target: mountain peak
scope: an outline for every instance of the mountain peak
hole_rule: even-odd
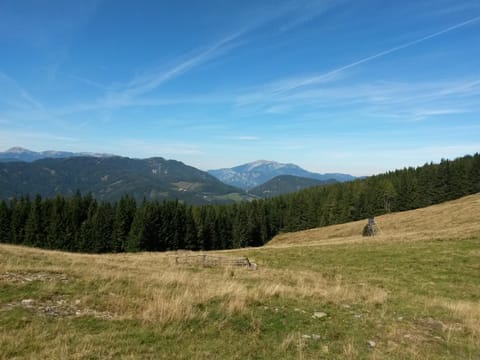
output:
[[[303,169],[297,165],[281,163],[273,161],[262,160],[258,160],[253,162],[248,163],[227,169],[209,170],[209,173],[225,183],[231,185],[247,190],[255,187],[270,180],[279,175],[290,175],[307,178],[320,180],[324,181],[329,180],[345,181],[354,180],[353,176],[346,174],[323,174],[313,173]]]
[[[233,168],[233,170],[243,172],[256,172],[279,171],[282,169],[301,169],[297,165],[293,164],[282,163],[274,161],[266,160],[257,160],[252,162],[237,166]]]
[[[247,164],[254,166],[258,166],[267,164],[278,163],[274,161],[264,160],[257,160],[249,163]]]
[[[28,149],[22,147],[16,146],[17,147],[12,147],[5,152],[10,153],[16,153],[14,154],[23,153],[34,153],[34,152]]]
[[[265,166],[274,167],[283,166],[283,164],[278,163],[278,162],[266,160],[257,160],[255,161],[244,165],[248,166],[249,170],[252,170],[259,167]]]

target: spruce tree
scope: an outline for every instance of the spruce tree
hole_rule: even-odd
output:
[[[97,203],[93,198],[83,204],[86,207],[88,203],[87,215],[85,219],[82,223],[80,227],[80,231],[78,243],[77,250],[81,252],[92,253],[95,249],[94,245],[95,241],[95,233],[94,220],[97,210]]]
[[[93,252],[97,253],[101,253],[110,252],[113,250],[113,243],[112,239],[113,231],[114,213],[111,204],[107,203],[101,203],[98,207],[96,212],[93,218],[93,229],[94,237]]]
[[[115,212],[115,218],[113,227],[112,246],[112,252],[122,252],[126,250],[130,228],[131,227],[136,210],[136,203],[134,199],[124,195],[116,205]]]
[[[77,191],[73,197],[66,202],[66,211],[65,220],[66,224],[65,235],[65,248],[70,251],[77,251],[80,245],[79,243],[80,231],[83,221],[85,221],[87,214],[83,207],[83,200],[81,194]]]
[[[471,168],[469,174],[469,178],[470,178],[469,182],[473,193],[480,192],[480,154],[478,153],[477,153],[473,156]]]
[[[171,250],[181,249],[185,249],[186,233],[187,233],[186,224],[186,205],[176,202],[175,204],[174,225],[175,232],[174,239],[174,246]]]
[[[186,210],[185,217],[185,238],[184,242],[185,246],[185,249],[194,250],[198,250],[199,248],[197,233],[197,229],[193,215],[191,206],[188,206]]]
[[[11,223],[10,221],[11,229],[11,237],[12,243],[17,244],[23,244],[25,239],[25,227],[28,216],[30,212],[30,201],[28,197],[22,198],[18,201],[12,202],[12,206]]]
[[[145,226],[145,218],[146,204],[145,199],[142,204],[138,207],[135,213],[129,233],[127,241],[125,248],[126,251],[131,252],[145,251],[146,250],[144,234]]]
[[[66,239],[65,237],[67,225],[66,203],[64,197],[58,196],[52,201],[52,205],[49,218],[49,223],[47,233],[47,247],[53,249],[58,249],[62,250],[66,249]]]
[[[39,247],[43,247],[46,243],[45,230],[44,226],[45,220],[43,217],[43,203],[40,195],[37,195],[31,206],[30,211],[25,227],[25,244]]]
[[[10,217],[10,210],[7,205],[5,201],[0,201],[0,242],[5,243],[9,243],[12,241],[11,238]]]

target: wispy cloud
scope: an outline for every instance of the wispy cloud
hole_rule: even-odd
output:
[[[199,155],[203,154],[198,145],[194,144],[179,142],[170,142],[162,140],[154,141],[147,141],[147,140],[131,138],[132,139],[123,139],[110,144],[112,150],[119,149],[135,149],[134,152],[140,156],[152,157],[153,156],[164,156],[176,158],[188,155]]]
[[[168,66],[146,70],[121,84],[101,84],[95,81],[74,75],[70,77],[101,90],[101,95],[89,102],[72,104],[59,108],[49,109],[48,113],[53,118],[60,118],[73,113],[93,111],[99,112],[134,106],[141,107],[186,104],[210,105],[219,103],[233,105],[236,111],[241,107],[253,112],[260,112],[276,115],[286,114],[301,107],[307,111],[328,107],[358,106],[370,109],[375,107],[378,114],[399,115],[398,118],[413,117],[419,119],[428,117],[454,114],[453,110],[460,112],[469,112],[480,94],[480,81],[474,78],[456,81],[446,81],[434,83],[401,83],[379,82],[343,85],[336,84],[347,78],[349,70],[461,28],[478,22],[480,17],[475,17],[430,34],[382,51],[322,73],[292,76],[278,79],[271,82],[246,89],[236,89],[229,91],[208,94],[161,97],[156,96],[155,91],[165,84],[231,52],[249,41],[253,41],[255,30],[276,20],[289,18],[283,31],[288,31],[327,11],[334,4],[329,1],[316,1],[310,8],[307,1],[285,3],[265,18],[261,18],[207,46],[193,50]],[[23,100],[31,109],[42,109],[42,104],[13,80],[0,73],[0,81],[9,81],[13,84]],[[451,101],[439,106],[434,103],[440,99],[462,99],[462,104]],[[402,106],[411,108],[409,112],[399,112],[393,111]],[[236,139],[246,141],[255,141],[255,137],[244,136]]]
[[[434,38],[435,38],[452,31],[476,22],[480,20],[480,16],[473,18],[468,20],[454,25],[429,35],[402,44],[361,59],[331,71],[325,74],[326,75],[334,74],[338,72],[342,72],[349,69],[388,55],[413,46]]]
[[[306,76],[299,76],[280,79],[258,87],[247,93],[241,95],[236,98],[237,105],[241,106],[257,102],[262,101],[266,98],[273,98],[300,88],[331,83],[340,79],[344,75],[340,72],[330,72],[325,74]]]
[[[242,44],[244,44],[246,40],[242,38],[256,29],[270,22],[283,17],[293,12],[304,14],[288,24],[289,29],[293,28],[324,12],[327,8],[332,7],[331,2],[323,0],[312,3],[306,2],[300,5],[300,10],[298,3],[292,8],[292,3],[288,3],[287,6],[280,7],[268,16],[257,20],[203,49],[198,50],[192,55],[184,59],[179,61],[166,69],[156,70],[149,70],[135,77],[127,84],[114,91],[108,91],[104,99],[97,105],[103,106],[106,105],[115,107],[124,105],[129,106],[137,98],[153,91],[165,83],[189,72],[197,67],[228,53]],[[327,81],[330,76],[322,76],[315,80],[316,82],[324,80]],[[89,81],[90,85],[99,85]],[[284,86],[290,86],[286,83]]]
[[[71,78],[78,81],[82,83],[93,87],[104,91],[110,91],[111,89],[111,87],[109,87],[96,81],[91,80],[81,76],[75,75],[71,74],[73,75],[69,75],[70,77]]]
[[[417,116],[421,118],[425,117],[436,116],[448,115],[457,114],[461,114],[469,112],[467,109],[463,108],[464,109],[456,108],[440,108],[436,109],[423,109],[417,110],[413,113]]]
[[[298,1],[290,4],[291,8],[290,7],[289,11],[294,16],[289,16],[289,19],[283,22],[283,24],[280,28],[281,33],[289,31],[311,21],[316,18],[324,14],[333,7],[344,1],[318,0],[314,1],[310,0],[309,1],[299,2]]]
[[[235,140],[246,141],[259,141],[260,139],[260,137],[254,136],[238,136],[231,138]]]
[[[92,111],[104,109],[114,109],[133,106],[157,106],[179,102],[185,102],[180,98],[170,99],[166,99],[145,98],[145,96],[157,89],[162,85],[208,62],[218,58],[239,46],[240,42],[238,41],[241,37],[248,29],[243,29],[225,37],[219,41],[205,48],[193,52],[195,53],[175,63],[168,68],[148,70],[136,76],[127,83],[122,85],[108,86],[74,75],[70,76],[84,83],[88,84],[104,91],[103,95],[92,102],[72,104],[55,110],[56,114],[63,115],[72,113]]]
[[[2,94],[2,98],[0,101],[6,101],[14,107],[43,109],[43,105],[37,100],[23,87],[14,79],[6,74],[0,71],[0,93]]]
[[[480,2],[473,0],[474,1],[465,0],[461,2],[456,1],[450,2],[449,0],[445,1],[445,4],[439,3],[438,0],[435,0],[430,3],[427,2],[425,5],[428,6],[428,11],[429,15],[433,15],[442,16],[446,15],[449,16],[456,13],[474,13],[480,11]]]
[[[417,45],[426,41],[440,36],[455,30],[474,23],[480,20],[480,16],[478,16],[446,28],[431,34],[402,44],[363,58],[348,64],[329,71],[322,74],[316,74],[309,76],[294,78],[284,79],[276,81],[264,87],[262,93],[265,93],[265,90],[270,88],[270,95],[274,96],[274,95],[292,91],[300,88],[334,81],[344,76],[345,71],[386,56],[404,49]],[[254,100],[258,94],[253,94],[253,96],[247,97],[243,97],[239,99],[240,103],[248,102],[250,100]]]
[[[80,104],[74,104],[60,109],[60,113],[80,112],[104,109],[112,109],[135,106],[155,106],[169,104],[173,102],[196,102],[199,97],[194,98],[190,97],[164,100],[160,99],[146,99],[145,96],[153,92],[164,84],[190,72],[198,67],[227,54],[252,40],[252,34],[257,30],[278,20],[282,20],[283,25],[281,32],[289,31],[322,14],[336,4],[330,0],[317,0],[315,1],[289,1],[277,4],[273,7],[260,12],[263,16],[257,16],[248,19],[248,24],[206,47],[194,50],[167,67],[153,68],[145,71],[135,76],[129,81],[121,85],[106,86],[85,78],[74,75],[72,77],[84,83],[105,91],[104,95],[91,102]],[[326,75],[321,75],[314,79],[294,80],[296,85],[299,81],[313,84],[331,80],[334,76]],[[289,82],[274,84],[276,91],[284,91],[293,86]],[[203,97],[203,100],[208,102],[212,97]]]
[[[131,98],[145,94],[157,88],[164,83],[189,71],[200,65],[205,63],[222,55],[236,47],[234,42],[243,34],[245,30],[242,30],[226,37],[185,60],[181,61],[165,71],[152,71],[136,77],[128,84],[124,90],[119,93],[110,95]]]
[[[345,79],[348,70],[365,64],[399,51],[409,48],[466,26],[474,24],[480,20],[480,15],[433,33],[379,52],[321,74],[313,74],[309,76],[291,77],[273,81],[236,97],[236,105],[240,107],[249,107],[254,110],[270,114],[283,114],[305,106],[321,108],[341,105],[390,107],[403,105],[411,107],[410,111],[402,117],[407,117],[419,120],[427,117],[453,114],[452,109],[455,109],[456,113],[463,112],[478,111],[478,107],[473,102],[478,100],[480,93],[480,82],[479,78],[429,83],[399,83],[383,82],[341,85],[335,84],[340,80]],[[440,99],[453,102],[441,105],[425,106],[438,101]]]

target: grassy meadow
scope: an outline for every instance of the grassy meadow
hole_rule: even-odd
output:
[[[480,195],[472,195],[459,200],[422,209],[377,217],[381,235],[368,239],[360,236],[365,221],[333,226],[296,233],[279,235],[263,248],[214,252],[227,256],[248,256],[258,264],[257,270],[238,268],[186,266],[175,264],[175,253],[147,253],[104,255],[81,255],[0,244],[0,359],[98,359],[111,358],[138,359],[462,359],[480,359]]]

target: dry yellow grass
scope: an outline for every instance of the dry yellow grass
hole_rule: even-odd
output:
[[[198,269],[175,265],[174,259],[167,254],[151,253],[108,255],[93,255],[73,254],[2,245],[0,251],[10,255],[8,260],[0,265],[0,274],[11,273],[35,274],[40,271],[51,274],[62,273],[86,283],[86,287],[96,288],[96,293],[85,293],[75,299],[89,308],[95,309],[100,316],[106,314],[113,319],[135,319],[147,322],[170,323],[205,316],[199,305],[215,300],[220,308],[231,314],[244,311],[252,302],[273,298],[295,299],[302,298],[316,298],[336,304],[361,300],[366,303],[381,304],[389,297],[385,290],[366,284],[355,285],[349,284],[340,277],[328,279],[315,272],[264,268],[254,271],[236,268]],[[27,256],[31,254],[31,259],[42,257],[42,263],[27,263],[18,261],[18,255]],[[255,285],[248,286],[247,281]]]
[[[461,324],[444,324],[442,329],[448,332],[462,330],[462,327],[469,332],[476,341],[480,343],[480,301],[466,301],[464,300],[458,301],[443,299],[434,299],[433,304],[442,306],[449,310],[454,318],[461,319]]]
[[[413,241],[437,239],[464,239],[480,235],[480,193],[456,200],[425,208],[397,213],[393,213],[376,217],[376,222],[380,230],[379,235],[372,238],[368,238],[361,236],[366,220],[330,226],[292,233],[286,233],[277,236],[265,246],[269,248],[314,245],[329,245],[345,243],[354,243],[372,241],[378,242],[387,241]]]
[[[343,347],[343,354],[345,359],[357,359],[358,357],[358,352],[353,341],[350,340],[345,343]]]

